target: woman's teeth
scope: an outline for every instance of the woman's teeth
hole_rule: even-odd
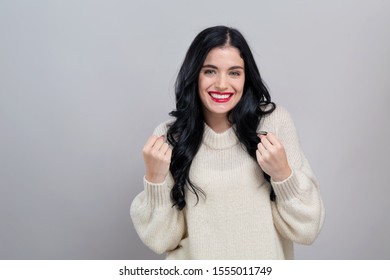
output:
[[[211,95],[213,98],[220,99],[225,99],[230,97],[232,95],[230,94],[219,94],[211,93]]]

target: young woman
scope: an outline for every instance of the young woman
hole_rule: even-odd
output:
[[[311,244],[318,235],[324,221],[324,210],[317,181],[301,149],[296,130],[288,112],[283,108],[274,104],[263,82],[249,47],[241,33],[235,29],[222,26],[207,28],[197,35],[187,53],[176,80],[176,109],[169,114],[175,118],[159,125],[144,146],[143,152],[146,169],[144,180],[144,190],[132,202],[130,213],[136,230],[143,242],[156,253],[167,253],[166,259],[293,259],[293,242]]]

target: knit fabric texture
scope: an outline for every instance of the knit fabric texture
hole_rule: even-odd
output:
[[[259,164],[251,158],[238,140],[233,127],[222,133],[217,133],[205,124],[202,144],[191,165],[190,180],[206,193],[206,198],[199,196],[199,202],[191,191],[186,192],[186,206],[181,212],[174,206],[169,194],[174,182],[170,173],[162,184],[153,184],[144,179],[144,190],[134,198],[129,211],[135,228],[142,241],[152,250],[159,254],[167,253],[165,259],[294,259],[293,243],[310,244],[317,238],[323,223],[325,212],[321,198],[318,183],[301,149],[297,132],[289,113],[282,107],[278,106],[272,113],[262,118],[257,131],[266,131],[274,133],[284,146],[292,173],[287,179],[281,182],[274,182],[271,178],[271,183],[276,195],[276,201],[270,201],[270,184],[265,179]],[[158,126],[154,131],[155,135],[165,135],[169,121]]]

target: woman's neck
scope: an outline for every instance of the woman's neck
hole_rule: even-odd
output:
[[[206,123],[214,132],[219,133],[225,132],[227,130],[232,126],[227,117],[227,115],[223,116],[218,116],[206,117],[205,115],[205,121]]]

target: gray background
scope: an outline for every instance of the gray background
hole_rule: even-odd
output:
[[[311,246],[296,246],[296,259],[390,259],[389,186],[388,182],[390,154],[389,98],[390,80],[390,1],[369,0],[363,1],[125,1],[8,1],[0,0],[0,259],[161,259],[142,244],[135,232],[129,216],[129,206],[135,195],[141,191],[144,168],[141,149],[156,125],[167,118],[174,105],[173,84],[180,65],[191,41],[198,32],[208,26],[223,24],[239,28],[250,43],[261,72],[275,101],[290,110],[299,132],[303,148],[320,182],[327,213],[325,225],[317,241]]]

